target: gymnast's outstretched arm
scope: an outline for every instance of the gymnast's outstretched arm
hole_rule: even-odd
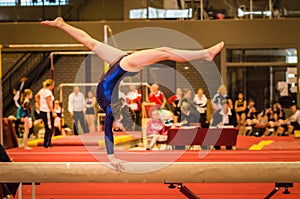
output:
[[[105,44],[93,38],[84,31],[75,27],[72,26],[64,21],[61,17],[57,17],[55,20],[51,21],[42,21],[41,24],[47,26],[59,28],[71,36],[76,40],[81,43],[85,46],[90,50],[94,51],[96,55],[100,57],[103,60],[111,64],[121,57],[122,55],[126,54],[125,52],[121,50]]]
[[[141,70],[145,66],[150,65],[157,62],[165,60],[170,60],[178,62],[184,62],[196,60],[201,60],[212,61],[217,54],[221,51],[224,46],[224,42],[221,42],[207,49],[199,50],[182,50],[166,47],[151,49],[139,51],[132,54],[126,57],[121,61],[120,66],[125,70],[131,72],[137,72]]]

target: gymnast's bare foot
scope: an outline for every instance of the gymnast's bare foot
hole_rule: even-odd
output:
[[[224,46],[224,42],[221,42],[207,49],[208,57],[206,60],[208,61],[212,61],[217,54],[222,50]]]
[[[58,27],[65,23],[62,17],[57,17],[56,19],[52,21],[46,20],[47,21],[42,21],[41,24],[45,26]]]

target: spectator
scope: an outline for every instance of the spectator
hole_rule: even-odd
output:
[[[161,120],[160,117],[159,110],[155,109],[154,110],[150,110],[150,114],[151,118],[148,122],[147,125],[147,131],[146,129],[147,136],[152,136],[152,139],[149,146],[148,146],[147,150],[151,150],[153,148],[157,141],[165,141],[167,140],[167,136],[164,130],[164,124]]]
[[[258,113],[256,108],[255,107],[255,103],[253,99],[249,99],[248,104],[245,111],[246,119],[246,135],[251,135],[253,132],[255,125],[259,123],[258,117]]]
[[[43,82],[43,88],[36,94],[35,99],[37,103],[40,108],[40,117],[42,118],[45,128],[44,143],[44,147],[46,148],[50,148],[51,144],[51,140],[54,127],[54,117],[56,117],[56,113],[54,111],[53,105],[54,97],[52,93],[52,91],[54,88],[54,81],[50,79],[48,79]]]
[[[32,118],[31,111],[30,100],[31,100],[33,95],[31,90],[29,89],[25,89],[22,96],[21,105],[18,109],[16,118],[17,118],[15,125],[15,127],[17,135],[19,135],[19,126],[20,124],[24,124],[24,131],[23,136],[22,147],[26,150],[31,150],[32,148],[28,146],[27,141],[30,131],[33,132],[32,123]]]
[[[130,85],[129,87],[129,91],[126,95],[125,100],[126,98],[126,102],[131,109],[135,112],[136,118],[136,124],[135,130],[140,130],[141,122],[141,116],[140,118],[141,110],[141,92],[140,92],[137,90],[135,85]]]
[[[273,107],[275,105],[275,103],[272,107],[264,109],[263,113],[262,114],[262,120],[263,118],[265,125],[266,123],[266,131],[264,133],[266,136],[271,135],[276,131],[278,126],[278,122],[276,120],[276,114],[274,114]]]
[[[114,123],[123,131],[133,131],[135,128],[135,124],[136,116],[134,111],[128,106],[123,98],[120,98],[117,103],[112,104],[112,108],[113,114],[115,120]]]
[[[86,110],[85,114],[87,123],[89,130],[89,132],[96,132],[95,127],[95,106],[97,102],[93,92],[91,91],[89,91],[88,94],[88,98],[86,100]]]
[[[221,103],[222,104],[222,108],[220,109],[214,114],[212,124],[211,126],[218,127],[222,127],[226,125],[234,126],[235,127],[237,126],[236,113],[229,107],[228,100],[224,99],[223,99]],[[219,150],[222,148],[219,146],[215,146],[216,151],[217,150]],[[227,150],[232,149],[232,146],[226,146],[226,148]]]
[[[232,107],[232,101],[230,99],[227,94],[227,89],[226,85],[222,84],[224,85],[222,85],[218,88],[216,96],[215,94],[212,101],[212,107],[214,111],[216,111],[222,108],[222,102],[225,98],[226,99],[228,104],[231,109]]]
[[[181,122],[182,126],[191,126],[189,125],[200,126],[201,124],[201,118],[199,112],[192,108],[190,103],[187,102],[183,102],[181,106]]]
[[[248,126],[252,126],[256,124],[258,124],[258,113],[256,108],[255,107],[255,101],[253,99],[249,99],[248,104],[248,105],[245,111],[246,119],[246,123]]]
[[[82,92],[80,92],[79,87],[75,86],[73,92],[69,95],[68,104],[68,110],[71,116],[74,117],[74,133],[75,135],[79,135],[78,121],[79,121],[84,133],[88,133],[89,131],[84,117],[85,107],[85,98]]]
[[[201,125],[203,128],[207,128],[209,126],[207,120],[207,115],[206,117],[207,111],[207,99],[204,93],[202,88],[198,88],[197,93],[194,98],[194,100],[193,100],[197,110],[200,114],[201,120],[202,121]]]
[[[246,116],[245,111],[247,107],[247,102],[244,98],[244,96],[242,92],[239,92],[238,95],[237,100],[235,102],[234,109],[236,113],[237,121],[238,125],[243,125],[245,124]]]
[[[287,124],[284,122],[286,118],[285,117],[285,113],[283,109],[283,108],[279,102],[275,102],[272,107],[273,114],[274,120],[274,130],[276,131],[276,135],[284,135],[284,132],[289,130],[288,129]]]
[[[171,106],[172,104],[172,109],[173,113],[174,123],[176,123],[180,122],[179,117],[181,112],[180,108],[182,99],[183,98],[182,94],[182,90],[181,88],[177,88],[176,90],[176,94],[172,96],[169,99],[168,97],[168,102]]]
[[[293,105],[290,107],[292,114],[286,121],[288,124],[288,132],[292,134],[294,133],[294,130],[300,130],[300,111],[296,105]]]
[[[162,91],[159,90],[159,86],[156,84],[152,84],[151,87],[151,92],[149,96],[149,102],[153,102],[159,106],[159,108],[164,108],[166,103],[166,99],[165,96]]]
[[[15,104],[18,109],[20,105],[20,101],[22,97],[23,92],[25,88],[25,84],[27,79],[26,77],[22,77],[19,82],[17,86],[13,91],[14,96],[13,99]]]
[[[191,106],[191,107],[195,108],[194,105],[193,101],[192,100],[192,92],[190,88],[184,88],[183,91],[183,96],[182,103],[183,103],[185,102],[190,104]]]
[[[54,120],[55,134],[56,135],[61,135],[65,136],[66,135],[64,130],[62,126],[63,120],[62,122],[63,114],[63,110],[61,106],[59,101],[57,100],[55,100],[54,103],[54,111],[56,114],[56,116]]]

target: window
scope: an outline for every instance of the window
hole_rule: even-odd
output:
[[[17,5],[17,1],[19,0],[0,0],[0,6],[16,6]]]
[[[192,9],[159,9],[151,7],[149,7],[147,11],[147,8],[139,9],[134,9],[130,10],[129,14],[129,18],[132,19],[146,19],[148,14],[149,19],[163,19],[163,18],[167,19],[186,18],[191,18],[192,16]]]
[[[0,6],[15,6],[19,5],[18,1],[19,3],[20,1],[20,6],[55,6],[64,5],[68,5],[68,0],[19,0],[0,0]]]
[[[53,6],[66,5],[68,4],[68,0],[21,0],[20,3],[21,6]]]

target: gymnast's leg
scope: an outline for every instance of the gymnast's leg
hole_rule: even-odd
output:
[[[65,22],[61,17],[57,17],[55,20],[51,21],[42,21],[41,24],[47,26],[59,28],[71,36],[76,40],[81,43],[88,48],[88,49],[93,51],[96,55],[109,64],[111,64],[119,59],[122,55],[126,54],[127,53],[121,50],[105,44],[93,38],[84,31],[82,30],[72,26]]]
[[[221,51],[224,46],[224,42],[220,42],[210,48],[201,50],[181,50],[165,47],[153,49],[139,51],[132,54],[126,57],[121,61],[120,66],[125,70],[131,72],[137,72],[141,70],[145,66],[161,61],[166,60],[170,60],[178,62],[184,62],[196,60],[201,60],[212,61],[217,54]]]

